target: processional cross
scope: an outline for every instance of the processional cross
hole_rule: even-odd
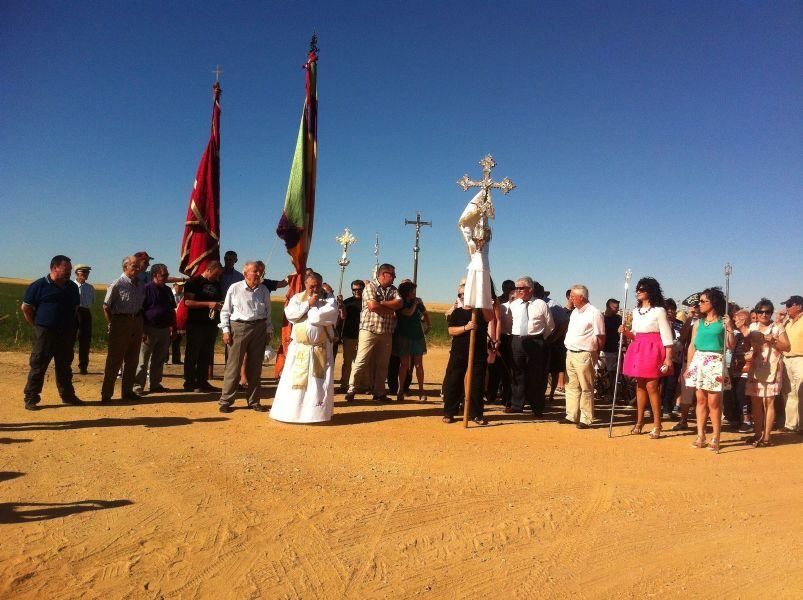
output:
[[[480,188],[483,193],[478,202],[478,206],[481,216],[474,227],[473,238],[479,251],[489,240],[485,232],[491,233],[486,221],[494,218],[494,208],[490,193],[491,189],[500,189],[505,195],[516,187],[510,178],[505,178],[500,182],[496,182],[491,179],[491,171],[497,164],[489,153],[478,163],[483,169],[483,178],[479,181],[475,181],[469,178],[468,174],[464,174],[456,183],[466,191],[472,188]]]
[[[483,170],[483,179],[475,182],[466,174],[456,182],[465,192],[471,188],[479,188],[480,192],[471,200],[459,219],[458,224],[468,248],[470,259],[464,292],[464,301],[472,310],[468,357],[465,390],[463,424],[464,428],[468,426],[471,398],[474,352],[476,341],[476,326],[479,309],[492,309],[490,270],[488,262],[488,244],[491,238],[490,220],[494,218],[494,208],[491,196],[491,189],[498,189],[507,194],[516,187],[510,178],[506,178],[499,182],[491,180],[491,171],[497,164],[489,153],[479,163]],[[484,344],[486,340],[479,341]]]
[[[405,225],[416,225],[416,231],[415,244],[413,249],[414,251],[414,260],[413,283],[417,286],[417,278],[418,260],[420,248],[419,241],[420,243],[420,230],[422,226],[432,226],[432,221],[422,221],[421,218],[420,212],[417,211],[417,215],[415,220],[405,219]]]

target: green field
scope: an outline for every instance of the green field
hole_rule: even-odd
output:
[[[33,330],[26,322],[19,309],[25,290],[27,286],[23,284],[0,282],[0,350],[30,350]],[[93,329],[92,348],[96,350],[105,350],[107,343],[105,320],[102,310],[102,296],[99,292],[96,296],[96,301],[92,311],[93,315]],[[446,322],[442,312],[434,312],[430,313],[432,328],[427,337],[429,343],[437,345],[444,345],[449,343]],[[274,326],[274,330],[278,332],[281,325],[283,310],[282,304],[276,302],[272,304],[272,318]],[[274,347],[278,341],[278,335],[274,337]]]

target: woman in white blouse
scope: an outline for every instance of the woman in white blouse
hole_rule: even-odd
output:
[[[649,437],[653,439],[660,439],[662,430],[661,417],[661,400],[659,386],[659,378],[670,374],[672,370],[672,348],[674,341],[672,331],[664,307],[664,299],[659,282],[652,277],[644,277],[637,282],[636,289],[637,308],[632,312],[632,323],[630,332],[620,327],[620,332],[632,342],[628,348],[624,358],[623,371],[624,375],[635,378],[637,383],[637,422],[630,433],[642,434],[644,412],[649,398],[654,425]]]

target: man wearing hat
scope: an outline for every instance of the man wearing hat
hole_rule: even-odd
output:
[[[786,373],[783,384],[782,394],[785,401],[785,423],[784,430],[789,431],[800,432],[800,401],[803,384],[803,320],[800,316],[803,312],[803,296],[793,295],[783,303],[787,308],[788,319],[785,325],[785,330],[791,345],[790,349],[784,353],[783,362]]]
[[[74,266],[75,276],[75,282],[78,286],[80,297],[80,303],[77,314],[77,325],[76,338],[78,342],[78,351],[79,359],[78,364],[80,374],[84,375],[87,374],[89,359],[89,355],[92,333],[92,320],[91,309],[95,300],[95,290],[93,286],[87,282],[91,270],[91,266],[84,264],[78,264]]]
[[[139,271],[137,275],[137,279],[142,282],[143,286],[151,282],[151,276],[149,271],[150,261],[155,258],[151,256],[145,251],[140,251],[132,255],[136,258]]]

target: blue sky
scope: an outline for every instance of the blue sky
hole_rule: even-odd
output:
[[[272,2],[10,2],[4,4],[0,35],[3,69],[0,171],[0,276],[35,277],[56,252],[93,265],[93,280],[107,282],[117,275],[121,256],[143,248],[175,270],[191,184],[208,137],[214,66],[222,66],[222,248],[235,248],[242,259],[269,259],[269,274],[284,275],[290,264],[274,229],[281,213],[304,93],[302,65],[313,30],[319,34],[319,158],[317,212],[310,264],[337,286],[339,249],[333,239],[348,225],[357,237],[346,279],[367,277],[373,265],[373,234],[381,235],[381,260],[394,263],[400,276],[411,276],[414,228],[402,224],[418,211],[435,225],[422,231],[420,295],[431,301],[449,301],[468,261],[455,223],[470,195],[454,183],[464,173],[480,177],[477,161],[490,151],[498,162],[495,178],[511,177],[519,187],[507,196],[498,195],[490,264],[496,281],[529,273],[557,295],[575,281],[587,284],[595,305],[621,293],[624,268],[659,278],[667,295],[678,297],[723,281],[722,264],[733,262],[732,296],[744,305],[766,295],[777,302],[803,290],[803,229],[803,5],[797,2]]]

